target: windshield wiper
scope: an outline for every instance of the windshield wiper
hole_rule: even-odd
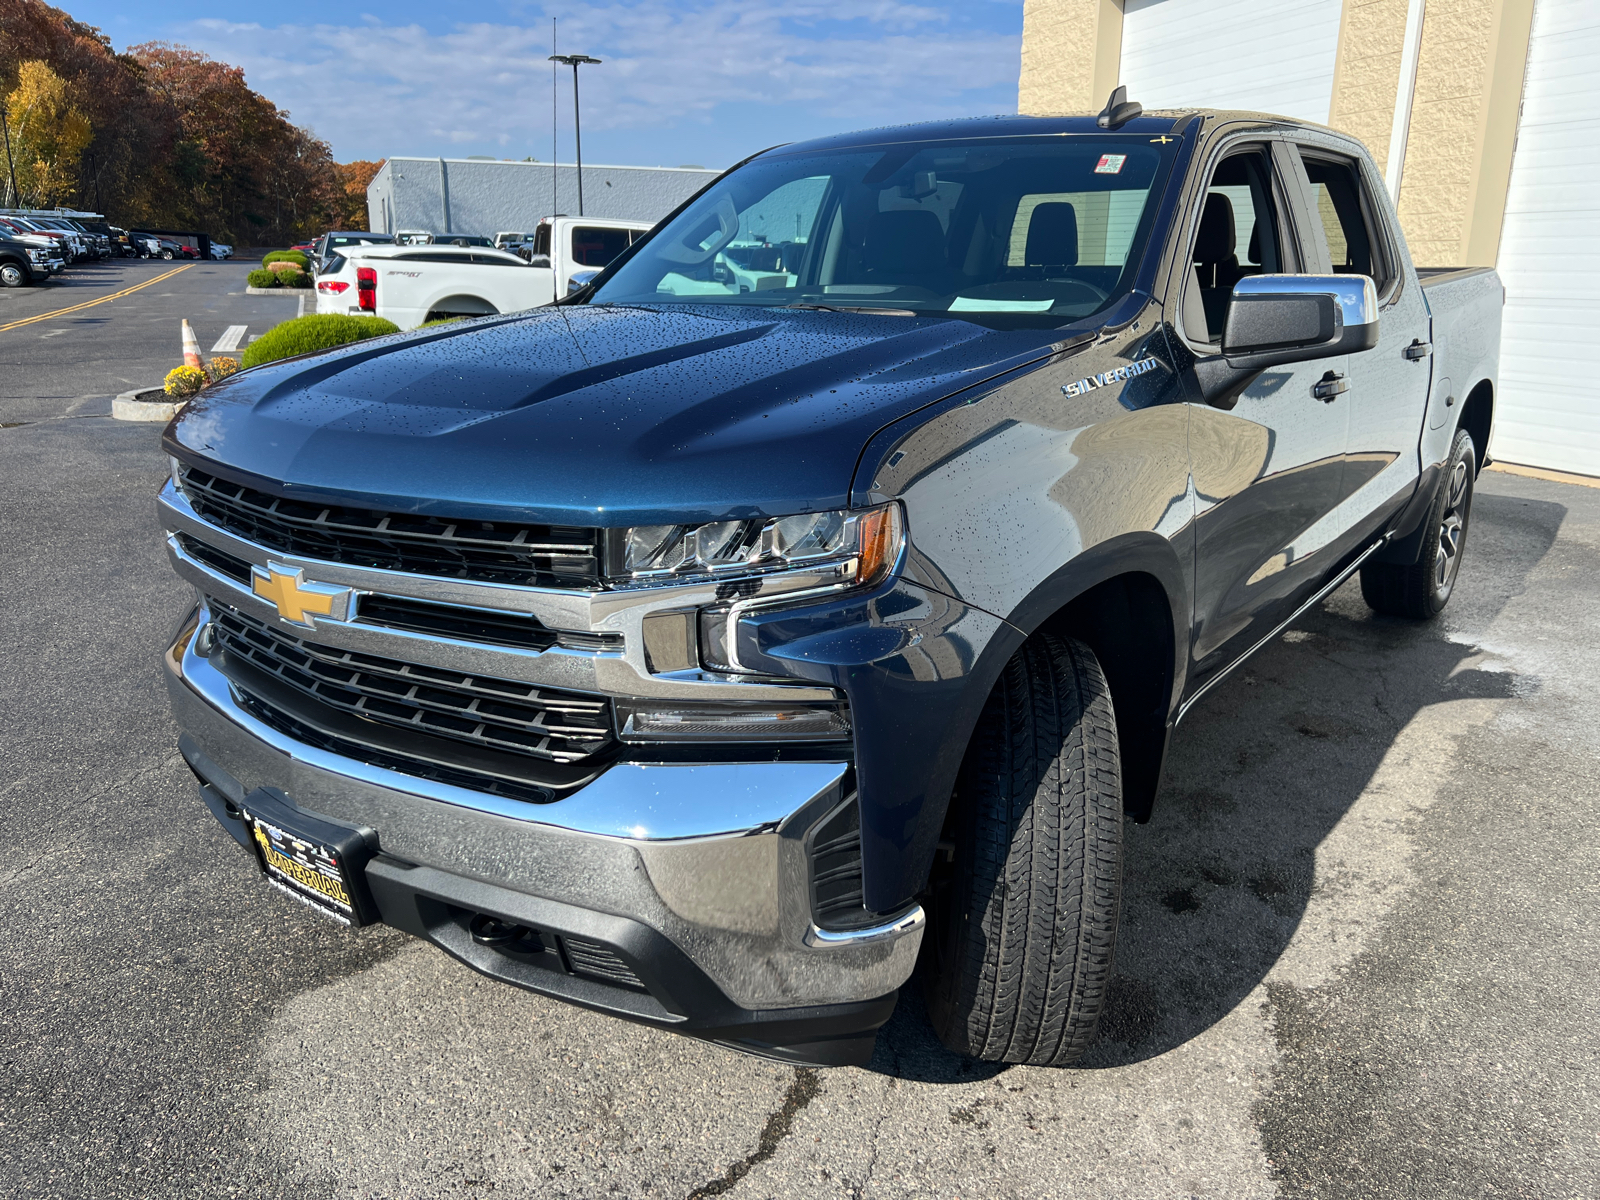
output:
[[[847,306],[800,302],[775,307],[791,309],[837,312],[846,312],[896,316],[916,316],[921,315],[913,310],[876,306]]]

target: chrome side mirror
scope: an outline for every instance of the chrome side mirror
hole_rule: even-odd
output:
[[[588,285],[602,272],[598,269],[577,270],[569,279],[569,284],[566,295],[572,295]]]
[[[1366,275],[1275,275],[1249,276],[1240,280],[1233,290],[1222,340],[1222,356],[1234,370],[1257,371],[1274,366],[1373,349],[1379,341],[1379,311],[1374,281]]]

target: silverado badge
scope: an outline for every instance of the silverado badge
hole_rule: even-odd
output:
[[[305,628],[313,628],[312,614],[339,620],[348,619],[352,589],[303,580],[303,570],[269,562],[264,570],[261,566],[252,566],[252,589],[254,594],[274,604],[281,619]]]
[[[1150,356],[1124,366],[1062,386],[1063,393],[1068,396],[1080,396],[1098,388],[1104,387],[1116,382],[1128,380],[1159,367],[1158,360]]]

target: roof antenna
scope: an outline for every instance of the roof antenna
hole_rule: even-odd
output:
[[[1118,85],[1113,91],[1104,109],[1098,114],[1097,123],[1100,128],[1115,129],[1142,114],[1142,105],[1137,102],[1130,102],[1127,98],[1127,89],[1125,85]]]

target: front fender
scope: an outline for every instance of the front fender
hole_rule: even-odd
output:
[[[1027,637],[1095,588],[1123,575],[1153,578],[1167,596],[1175,650],[1171,683],[1163,688],[1161,709],[1150,715],[1162,731],[1182,686],[1188,599],[1181,563],[1169,542],[1153,534],[1131,534],[1101,543],[1050,575],[1005,619],[904,577],[872,597],[753,615],[740,623],[740,658],[750,665],[840,688],[848,697],[855,737],[857,786],[861,813],[865,905],[874,912],[895,912],[925,886],[962,760],[984,706],[1005,665]]]

